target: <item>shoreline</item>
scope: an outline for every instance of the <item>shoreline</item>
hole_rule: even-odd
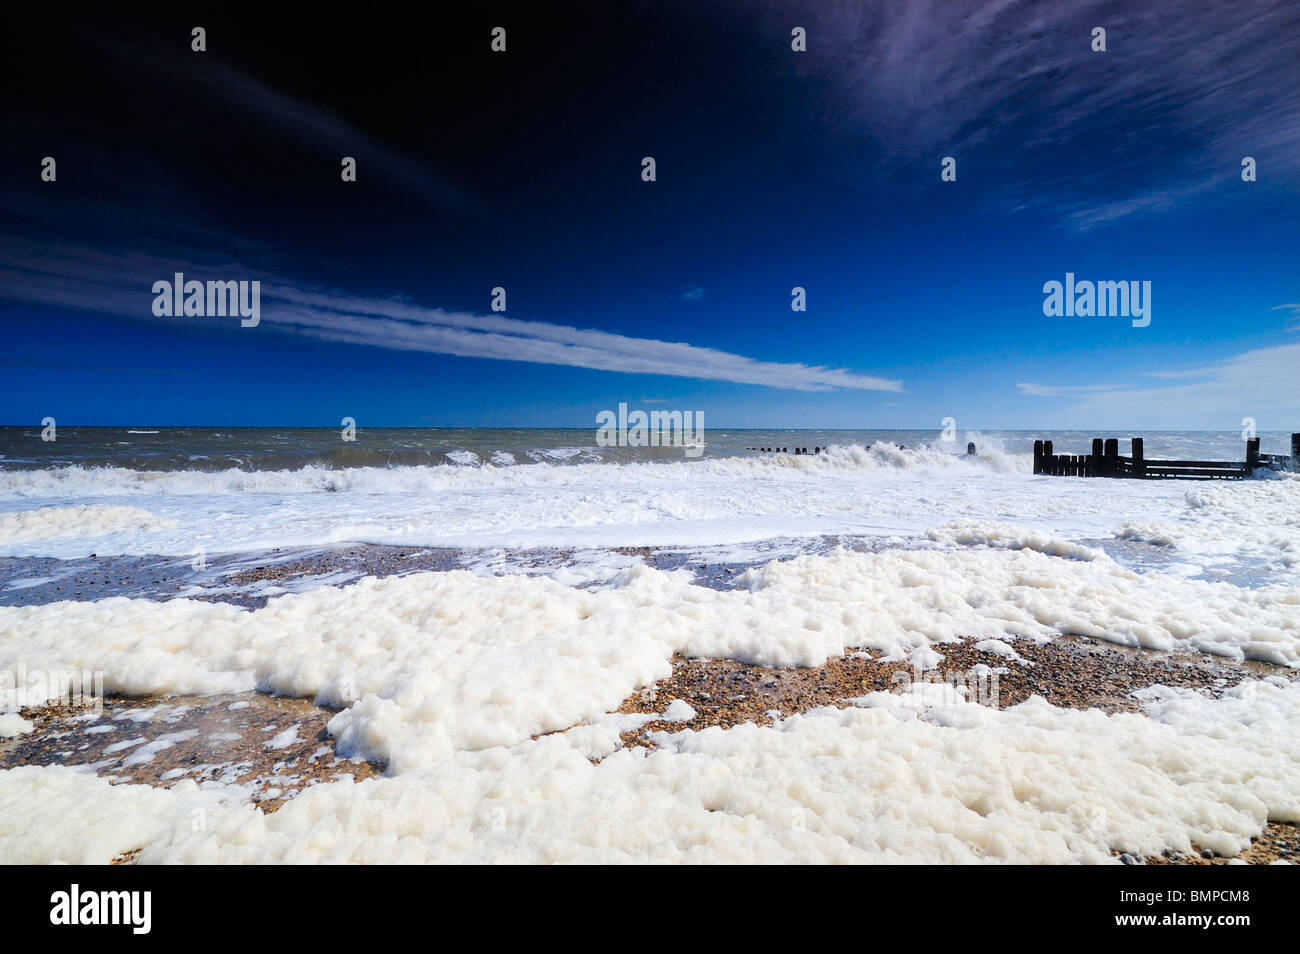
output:
[[[287,547],[206,555],[200,568],[191,555],[90,555],[78,558],[0,556],[0,606],[37,606],[66,600],[89,601],[118,597],[164,601],[181,598],[227,603],[249,609],[262,609],[271,598],[324,586],[346,586],[368,576],[382,578],[424,572],[452,571],[577,574],[570,582],[580,588],[606,582],[618,569],[640,563],[662,571],[689,570],[696,585],[721,590],[733,588],[739,575],[775,560],[826,553],[840,546],[852,552],[877,553],[889,550],[935,549],[935,544],[923,537],[824,534],[801,537],[781,537],[742,546],[563,546],[520,549],[439,547],[360,543],[323,547]],[[1173,558],[1160,547],[1131,541],[1084,538],[1079,544],[1103,549],[1115,558],[1136,555],[1148,569],[1159,569]],[[1269,582],[1263,575],[1240,570],[1218,577],[1250,588]],[[584,561],[606,561],[592,568]]]

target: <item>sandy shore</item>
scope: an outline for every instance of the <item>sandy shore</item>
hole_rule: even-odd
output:
[[[920,675],[907,664],[855,652],[815,668],[764,668],[730,660],[674,658],[672,675],[624,700],[618,712],[660,714],[676,699],[689,704],[696,714],[687,722],[651,721],[621,737],[624,746],[654,746],[652,732],[758,724],[823,706],[848,706],[854,698],[876,691],[901,691],[912,681],[945,681],[967,686],[969,699],[1005,709],[1038,694],[1056,706],[1140,713],[1135,691],[1154,685],[1188,688],[1216,696],[1247,678],[1300,678],[1293,670],[1259,663],[1242,663],[1198,653],[1133,650],[1080,637],[1060,637],[1044,645],[1022,638],[1006,647],[967,640],[943,646],[940,668]],[[22,711],[35,727],[30,734],[0,741],[0,768],[28,765],[83,765],[113,782],[167,786],[182,778],[228,786],[265,812],[272,812],[314,784],[383,774],[383,766],[340,757],[325,727],[334,713],[307,700],[245,693],[239,695],[155,697],[108,696],[99,711],[53,706]],[[263,583],[308,581],[327,575],[331,584],[369,573],[380,575],[460,566],[465,556],[454,551],[382,547],[351,547],[322,553],[284,554],[252,568],[232,559],[228,571],[210,575],[214,592],[198,596],[251,607],[268,599]],[[191,588],[167,576],[176,560],[114,558],[61,566],[61,575],[39,586],[6,590],[4,602],[99,598],[110,595],[144,595],[157,600]],[[1273,822],[1237,860],[1252,863],[1300,860],[1300,826]],[[715,586],[727,588],[742,566],[691,566]],[[1126,861],[1168,864],[1226,863],[1228,858],[1175,855]],[[674,555],[632,549],[622,553],[662,565],[681,560]],[[34,577],[32,561],[0,562],[0,581],[18,565]],[[565,559],[565,551],[538,551],[541,566]],[[135,586],[148,592],[121,593]]]

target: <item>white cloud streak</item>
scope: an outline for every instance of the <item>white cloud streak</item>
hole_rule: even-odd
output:
[[[348,345],[563,366],[617,372],[722,381],[801,391],[872,390],[901,392],[902,382],[842,369],[791,362],[764,361],[712,348],[609,333],[595,329],[427,307],[396,298],[377,298],[306,287],[229,262],[181,263],[162,257],[118,254],[14,239],[0,243],[0,294],[12,300],[177,324],[211,319],[153,318],[151,284],[178,271],[193,279],[256,279],[262,281],[262,324],[267,330]]]

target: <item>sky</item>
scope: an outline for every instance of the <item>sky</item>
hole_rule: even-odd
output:
[[[0,45],[6,89],[0,169],[0,423],[331,426],[350,415],[362,426],[592,426],[599,410],[631,406],[702,411],[710,427],[929,428],[952,416],[961,428],[1162,428],[1300,430],[1300,3],[1216,3],[710,2],[470,3],[425,19],[348,7],[315,12],[183,10],[131,18],[19,12]],[[252,328],[227,315],[156,316],[153,285],[179,271],[189,280],[260,281],[260,322]],[[1045,316],[1045,282],[1150,281],[1150,325],[1136,328],[1127,316]],[[356,181],[342,181],[342,157],[356,159]],[[806,311],[791,310],[794,288],[804,288]],[[205,29],[206,50],[192,49],[194,27]],[[956,180],[941,177],[945,156],[955,160]],[[505,51],[492,50],[495,27],[505,29]],[[1243,181],[1243,158],[1254,159],[1255,181]]]

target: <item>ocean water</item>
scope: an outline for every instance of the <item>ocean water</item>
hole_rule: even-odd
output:
[[[508,551],[494,568],[510,567],[509,552],[542,548],[604,549],[652,546],[708,553],[711,560],[749,561],[804,552],[828,538],[856,537],[911,542],[952,521],[1023,525],[1065,540],[1094,542],[1130,567],[1174,567],[1189,575],[1235,573],[1263,581],[1288,575],[1297,560],[1296,485],[1288,477],[1213,484],[1034,477],[1030,470],[1034,438],[1050,438],[1058,451],[1087,453],[1092,435],[1084,432],[959,432],[946,442],[939,431],[708,431],[698,458],[679,448],[598,447],[594,430],[361,429],[355,442],[344,442],[336,429],[60,428],[56,442],[41,442],[39,428],[0,429],[0,556],[76,558],[91,555],[231,553],[363,543]],[[1239,433],[1143,433],[1148,456],[1238,459],[1245,449]],[[1286,453],[1289,434],[1263,434],[1264,452]],[[755,448],[822,448],[818,454],[766,453]]]
[[[142,427],[59,427],[56,442],[43,442],[40,427],[0,427],[0,469],[5,471],[60,468],[71,466],[149,471],[271,471],[326,468],[548,464],[669,462],[688,459],[681,448],[598,447],[595,429],[394,428],[358,428],[356,440],[345,443],[338,428],[208,428]],[[750,447],[845,447],[885,442],[912,449],[927,448],[946,453],[964,454],[968,440],[991,452],[1012,455],[1030,455],[1035,438],[1054,440],[1058,453],[1089,453],[1092,437],[1144,437],[1147,456],[1242,459],[1245,447],[1239,432],[1154,432],[1110,433],[1075,431],[958,431],[946,442],[940,430],[857,430],[705,429],[707,456],[712,459],[747,455]],[[1268,432],[1260,434],[1264,453],[1289,453],[1289,434]]]

